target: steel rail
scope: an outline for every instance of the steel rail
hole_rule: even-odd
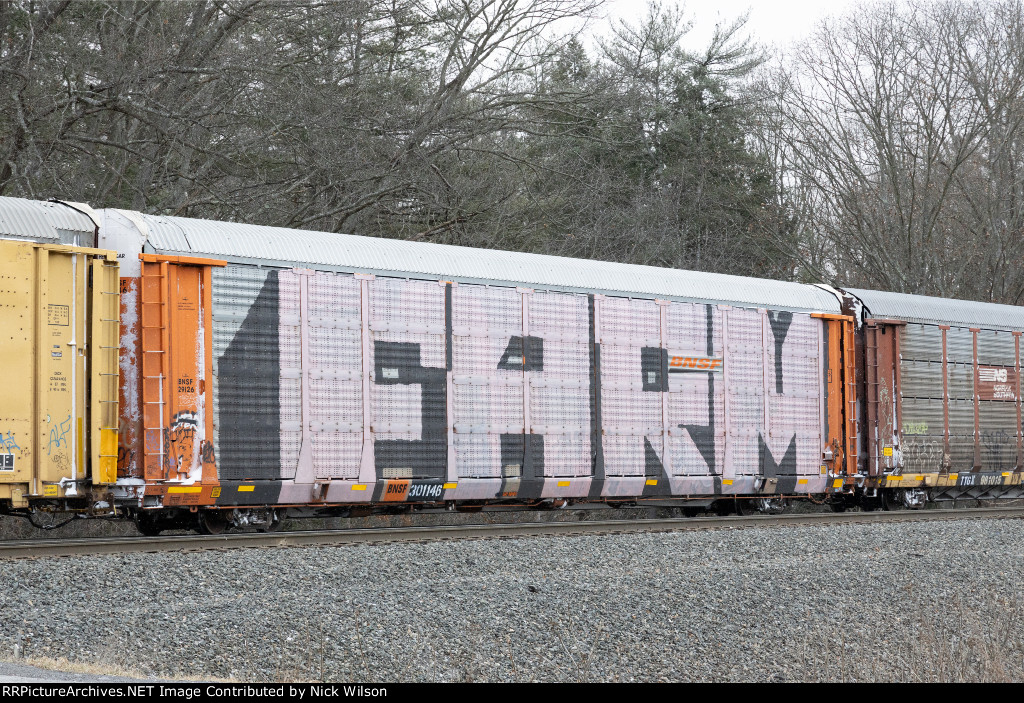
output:
[[[1024,508],[997,508],[795,514],[766,516],[742,516],[564,522],[540,522],[387,528],[298,531],[270,533],[232,533],[221,535],[172,535],[153,537],[129,537],[0,541],[0,560],[69,556],[283,547],[314,547],[450,540],[621,534],[725,529],[903,522],[1024,518]]]

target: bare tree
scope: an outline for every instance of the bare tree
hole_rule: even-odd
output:
[[[825,21],[774,77],[779,117],[766,123],[777,164],[802,218],[802,257],[820,277],[847,284],[918,293],[1018,302],[1024,290],[1024,276],[1019,271],[1024,248],[1018,195],[1020,191],[1021,84],[1024,79],[1024,9],[1018,0],[997,3],[921,2],[865,6],[837,20]]]

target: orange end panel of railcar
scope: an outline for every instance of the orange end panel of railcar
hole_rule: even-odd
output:
[[[141,464],[147,483],[164,482],[202,486],[202,491],[167,491],[165,504],[197,505],[213,503],[212,487],[218,485],[213,445],[212,358],[212,267],[226,265],[223,261],[178,257],[165,257],[143,254],[139,293],[139,341],[141,417]]]

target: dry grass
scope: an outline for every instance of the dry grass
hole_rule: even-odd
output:
[[[48,671],[78,674],[88,676],[109,676],[136,679],[144,681],[178,681],[187,680],[195,677],[186,675],[172,676],[157,675],[139,670],[110,659],[105,658],[101,661],[90,661],[70,660],[65,658],[39,657],[30,656],[22,659],[7,660],[8,663],[30,666]],[[235,681],[228,679],[211,679],[203,677],[203,681],[230,683]]]
[[[895,601],[891,621],[876,624],[869,640],[858,639],[836,621],[836,631],[825,637],[808,636],[803,643],[802,662],[795,669],[793,679],[805,681],[941,683],[1024,682],[1024,606],[1004,598],[984,598],[980,593],[976,603],[966,604],[959,597],[946,602],[936,602],[930,610],[921,606],[915,615],[909,617],[904,609],[906,601]]]

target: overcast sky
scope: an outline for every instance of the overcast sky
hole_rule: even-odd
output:
[[[730,21],[749,9],[751,13],[748,25],[749,32],[761,43],[784,48],[790,43],[807,35],[817,21],[829,14],[842,14],[855,5],[859,0],[703,0],[692,0],[682,3],[686,14],[694,20],[694,25],[688,36],[687,48],[696,48],[707,43],[717,22]],[[633,22],[645,15],[649,0],[606,0],[606,9],[610,18],[622,18]],[[600,35],[606,32],[602,22],[595,27]],[[661,0],[664,7],[670,7],[673,0]]]

